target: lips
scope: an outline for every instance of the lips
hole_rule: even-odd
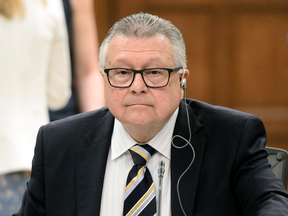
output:
[[[134,104],[130,104],[126,106],[152,106],[152,105],[140,103],[136,103]]]
[[[146,106],[147,107],[152,107],[152,105],[151,104],[143,103],[130,103],[132,104],[127,104],[126,107],[131,107],[133,106],[138,107],[136,106],[142,107],[140,106],[144,107]]]

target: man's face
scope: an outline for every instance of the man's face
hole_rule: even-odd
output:
[[[162,88],[150,88],[146,86],[140,74],[136,74],[134,81],[130,87],[126,88],[113,88],[108,82],[106,74],[105,76],[105,96],[107,106],[113,115],[125,126],[137,126],[160,127],[162,128],[172,115],[178,106],[183,95],[180,85],[181,74],[177,74],[177,72],[172,72],[170,78],[170,80],[167,86]],[[140,70],[150,68],[172,68],[179,67],[179,65],[174,65],[171,43],[165,36],[158,35],[148,38],[129,38],[122,36],[115,36],[111,41],[109,45],[105,64],[105,68],[126,68]]]

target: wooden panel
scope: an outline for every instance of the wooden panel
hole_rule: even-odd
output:
[[[106,0],[94,0],[94,5],[96,22],[97,26],[98,36],[99,46],[100,46],[112,24],[111,23],[112,21],[109,15],[109,5]]]
[[[232,91],[234,94],[233,100],[234,108],[255,114],[263,120],[267,131],[268,141],[267,145],[283,148],[288,150],[288,63],[288,40],[287,36],[288,28],[288,15],[282,7],[279,11],[275,5],[274,10],[270,8],[262,8],[258,10],[253,9],[241,11],[236,18],[235,23],[235,44],[234,48],[235,52],[234,73],[233,83],[234,83]]]
[[[221,4],[229,4],[229,3],[233,4],[237,3],[244,4],[270,4],[272,5],[284,3],[285,4],[288,2],[285,0],[156,0],[156,2],[163,4],[200,4],[215,5],[217,6]],[[152,1],[154,0],[149,0]]]
[[[288,23],[288,15],[276,14],[249,15],[242,15],[237,18],[237,38],[235,70],[235,94],[238,98],[234,98],[235,102],[235,105],[248,106],[269,106],[273,104],[273,106],[288,106],[288,93],[287,89],[288,81],[288,45],[287,41]]]

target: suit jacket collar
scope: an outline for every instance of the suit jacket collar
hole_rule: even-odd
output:
[[[114,118],[110,112],[107,112],[94,128],[84,136],[86,141],[86,145],[82,145],[77,152],[77,172],[76,176],[77,180],[77,215],[81,216],[94,215],[100,215],[100,211],[102,194],[103,183],[105,174],[106,164],[112,136],[114,122]]]

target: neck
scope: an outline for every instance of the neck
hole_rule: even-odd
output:
[[[141,143],[146,143],[149,141],[159,133],[164,126],[166,124],[162,125],[154,126],[148,125],[150,126],[144,125],[146,126],[141,125],[137,125],[123,124],[124,127],[126,131],[136,142]]]

